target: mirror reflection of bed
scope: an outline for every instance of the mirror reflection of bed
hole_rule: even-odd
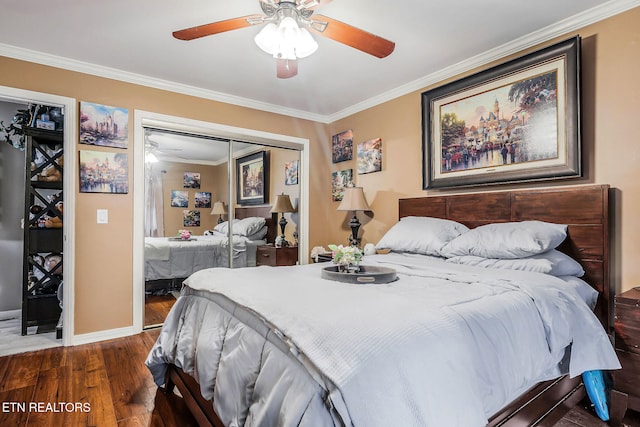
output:
[[[277,230],[276,214],[271,212],[273,199],[284,190],[295,201],[299,194],[298,185],[284,187],[285,163],[299,158],[298,151],[237,142],[232,143],[232,161],[228,162],[230,142],[206,137],[187,136],[173,132],[145,129],[145,247],[144,252],[145,296],[144,329],[160,326],[179,295],[183,280],[195,271],[213,267],[229,267],[238,268],[255,266],[257,246],[274,242]],[[229,182],[229,176],[235,176],[235,158],[264,150],[268,150],[271,172],[267,204],[247,206],[235,205],[235,182]],[[295,214],[288,214],[290,221],[288,234],[295,232]],[[232,223],[232,249],[229,248],[229,219]],[[232,204],[229,210],[230,193]]]

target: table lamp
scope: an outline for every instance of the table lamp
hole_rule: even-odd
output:
[[[362,187],[345,187],[343,190],[343,198],[337,210],[342,211],[353,211],[354,215],[351,219],[349,225],[352,231],[352,235],[349,238],[350,245],[359,247],[360,239],[358,236],[358,232],[361,224],[357,217],[357,211],[369,211],[371,210],[364,196],[363,189]]]
[[[275,246],[289,246],[289,244],[285,238],[285,229],[287,222],[285,218],[284,213],[290,212],[294,212],[289,195],[283,194],[276,196],[276,202],[270,212],[281,213],[282,216],[279,223],[281,230],[281,235],[279,239],[280,243]]]
[[[224,221],[222,217],[222,215],[226,214],[226,213],[223,202],[215,202],[212,209],[211,214],[212,215],[219,215],[219,217],[217,221],[218,225]]]

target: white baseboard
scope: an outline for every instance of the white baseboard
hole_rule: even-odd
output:
[[[3,320],[13,319],[16,318],[20,318],[22,313],[20,309],[15,309],[17,310],[1,311],[0,312],[0,321]]]
[[[119,338],[135,335],[136,333],[133,327],[132,326],[126,327],[102,331],[78,335],[74,335],[72,339],[72,346],[92,343],[102,341]]]

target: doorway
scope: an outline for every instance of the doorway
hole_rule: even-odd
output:
[[[74,326],[74,298],[74,222],[75,208],[74,185],[77,175],[75,162],[70,161],[65,167],[62,186],[65,197],[65,208],[63,238],[63,252],[65,256],[65,261],[63,265],[64,287],[62,319],[63,328],[62,333],[62,340],[56,340],[55,345],[69,346],[73,344]],[[0,86],[0,102],[6,102],[21,105],[38,104],[61,108],[64,114],[63,129],[64,134],[62,143],[64,152],[74,153],[77,134],[74,126],[76,114],[76,99],[2,86]],[[29,335],[23,337],[19,334],[10,340],[11,344],[2,350],[2,355],[34,350],[51,346],[46,342],[42,342]],[[24,175],[20,181],[24,182]],[[71,153],[69,158],[74,158]]]
[[[308,182],[309,143],[307,139],[235,127],[136,110],[134,116],[134,193],[138,196],[134,198],[133,306],[134,332],[142,331],[144,322],[145,278],[144,268],[145,198],[140,195],[145,193],[145,132],[149,129],[196,136],[206,139],[213,139],[230,141],[228,159],[234,159],[233,148],[239,141],[248,142],[269,149],[281,149],[294,150],[299,153],[299,184],[298,205],[295,217],[299,242],[299,263],[308,263]],[[227,183],[226,206],[235,206],[235,190],[231,167],[227,167],[226,179]],[[271,194],[269,199],[275,199],[275,194]],[[226,212],[229,217],[233,217],[233,213]],[[273,200],[268,200],[266,204],[271,204]]]

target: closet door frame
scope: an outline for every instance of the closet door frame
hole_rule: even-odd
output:
[[[133,333],[140,333],[143,329],[144,307],[144,191],[145,185],[144,148],[144,133],[147,128],[229,139],[233,141],[254,143],[270,147],[292,149],[300,151],[299,197],[298,214],[299,221],[298,232],[300,237],[299,250],[299,259],[301,264],[308,264],[309,244],[309,211],[308,207],[309,193],[309,143],[308,139],[203,121],[138,110],[134,110],[134,153],[133,214],[134,219],[133,228],[133,290]],[[229,194],[232,194],[233,181],[229,180]]]
[[[64,108],[64,126],[63,149],[68,160],[65,165],[63,179],[63,189],[65,209],[63,233],[63,247],[64,259],[63,270],[64,284],[62,317],[63,321],[63,328],[62,343],[64,347],[74,345],[74,304],[75,282],[74,277],[75,263],[75,185],[77,178],[77,171],[75,159],[77,149],[75,143],[77,136],[76,118],[77,114],[76,99],[62,96],[20,89],[0,85],[0,97],[12,102],[28,104],[40,104]]]

